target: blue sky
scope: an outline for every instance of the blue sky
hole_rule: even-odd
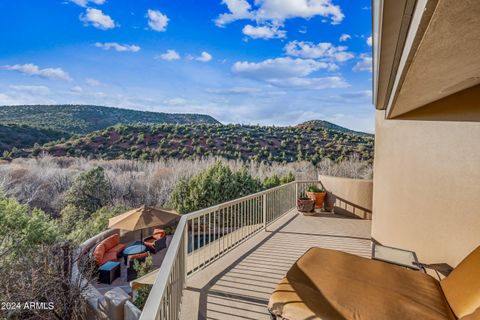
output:
[[[1,0],[0,7],[0,105],[73,103],[102,105],[163,112],[190,112],[210,114],[222,122],[276,125],[292,125],[306,120],[323,119],[354,129],[373,132],[375,110],[371,104],[371,15],[370,0],[137,0]]]

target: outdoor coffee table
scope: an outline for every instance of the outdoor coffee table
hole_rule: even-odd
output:
[[[110,284],[121,275],[120,262],[118,262],[108,261],[99,267],[99,282],[102,283]]]
[[[126,266],[127,264],[128,256],[131,255],[138,254],[146,251],[146,246],[142,245],[134,245],[127,247],[123,252],[124,258],[124,262]]]
[[[413,270],[426,272],[425,270],[418,260],[415,252],[407,250],[391,247],[379,245],[374,243],[372,247],[372,259],[373,259],[393,264],[405,267]]]

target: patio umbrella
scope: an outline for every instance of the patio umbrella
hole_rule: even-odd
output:
[[[155,281],[160,270],[160,268],[158,268],[154,270],[145,275],[130,282],[130,284],[131,288],[135,290],[145,285],[153,285]]]
[[[141,240],[143,240],[143,229],[156,226],[169,224],[180,217],[175,210],[169,209],[158,209],[151,207],[143,206],[139,208],[134,209],[109,219],[109,223],[108,227],[118,229],[129,231],[141,230]]]

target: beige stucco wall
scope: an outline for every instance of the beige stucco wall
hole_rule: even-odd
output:
[[[354,179],[320,175],[319,174],[319,179],[327,190],[333,193],[337,198],[335,210],[340,212],[342,209],[361,218],[371,219],[372,206],[373,180]]]
[[[372,237],[383,244],[409,249],[416,251],[421,261],[429,263],[446,262],[454,266],[473,249],[480,244],[480,122],[419,121],[411,120],[384,120],[384,111],[377,111],[376,122]]]

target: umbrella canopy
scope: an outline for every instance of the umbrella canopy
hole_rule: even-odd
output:
[[[135,209],[129,211],[109,219],[109,223],[108,227],[111,228],[120,229],[129,231],[140,230],[146,228],[162,225],[168,224],[173,221],[179,217],[178,213],[174,210],[170,209],[158,209],[146,206],[142,206],[142,207]]]
[[[130,286],[135,290],[142,286],[147,285],[153,285],[155,281],[160,270],[160,268],[158,268],[145,275],[130,282]]]

